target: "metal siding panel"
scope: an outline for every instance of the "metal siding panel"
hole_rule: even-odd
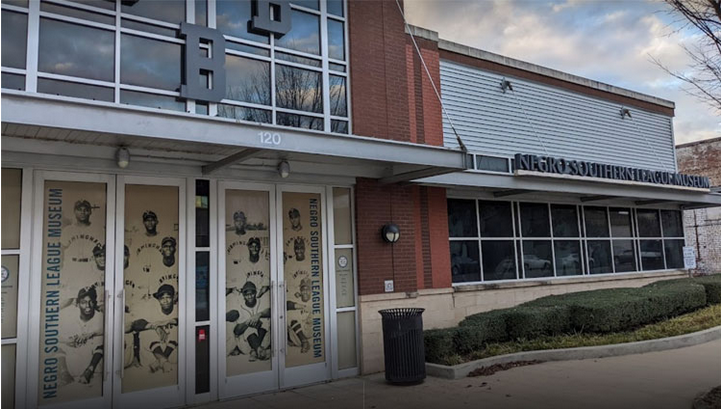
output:
[[[516,153],[536,153],[567,158],[653,169],[676,170],[673,153],[672,126],[671,117],[631,107],[632,119],[620,119],[620,104],[516,78],[506,77],[512,83],[514,91],[501,92],[500,83],[505,76],[441,60],[441,91],[444,104],[458,133],[471,151],[482,154],[510,156]],[[457,147],[457,143],[447,118],[443,116],[444,146]]]

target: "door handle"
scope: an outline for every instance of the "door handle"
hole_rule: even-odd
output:
[[[125,305],[126,301],[125,294],[125,289],[124,287],[118,295],[118,298],[121,299],[121,307],[120,305],[121,317],[120,321],[121,325],[121,331],[122,335],[121,342],[124,346],[125,338]],[[124,379],[124,373],[125,363],[123,358],[120,363],[120,377]]]
[[[106,288],[104,291],[105,305],[105,326],[107,326],[107,323],[110,322],[109,317],[110,305],[112,301],[112,296]],[[110,375],[111,367],[110,363],[112,360],[112,356],[110,360],[104,355],[103,361],[105,369],[104,372],[104,381],[108,381],[110,379]],[[104,346],[104,350],[108,350],[107,346]],[[106,336],[102,337],[107,340]]]

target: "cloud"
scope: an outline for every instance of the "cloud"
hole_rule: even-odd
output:
[[[686,142],[721,135],[719,120],[707,106],[687,95],[682,89],[683,85],[654,64],[651,57],[661,61],[673,70],[684,70],[689,61],[681,46],[695,43],[694,33],[687,31],[674,31],[668,27],[675,17],[668,14],[663,3],[652,1],[600,1],[578,0],[556,1],[499,0],[477,2],[452,0],[440,1],[405,0],[407,18],[411,24],[438,31],[441,38],[551,68],[676,102],[675,133],[677,142]]]

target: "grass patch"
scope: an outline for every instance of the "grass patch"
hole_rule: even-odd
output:
[[[527,351],[570,348],[579,347],[617,344],[671,337],[695,332],[715,327],[721,326],[721,304],[716,304],[664,321],[643,326],[635,330],[602,334],[577,333],[552,336],[542,336],[529,340],[520,339],[508,342],[487,343],[484,348],[462,356],[457,354],[446,357],[442,363],[446,365],[455,365],[461,363],[489,357]]]

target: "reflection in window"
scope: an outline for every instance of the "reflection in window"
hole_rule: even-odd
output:
[[[203,26],[207,26],[207,0],[195,0],[195,24]]]
[[[26,64],[27,21],[27,15],[3,10],[1,18],[2,22],[1,34],[2,38],[2,45],[1,58],[3,67],[8,67],[24,69]]]
[[[71,82],[54,80],[39,78],[37,85],[37,92],[54,95],[58,95],[95,100],[110,102],[114,102],[114,89],[110,88]]]
[[[222,0],[216,0],[216,27],[224,34],[235,37],[268,44],[270,38],[266,35],[261,35],[249,32],[248,29],[251,18],[251,1]]]
[[[104,14],[95,13],[78,9],[76,8],[66,7],[49,3],[43,2],[40,6],[41,11],[63,15],[110,25],[115,25],[115,17]]]
[[[321,73],[313,71],[276,64],[276,103],[277,107],[319,113],[323,113],[322,84]]]
[[[196,259],[195,284],[195,294],[196,322],[205,321],[210,320],[210,278],[209,271],[210,261],[209,252],[196,252]]]
[[[452,282],[467,282],[480,281],[480,268],[478,246],[478,241],[454,241],[450,243]]]
[[[327,13],[343,17],[344,16],[343,5],[343,0],[327,0]]]
[[[610,241],[606,240],[590,240],[587,242],[588,252],[588,262],[591,275],[592,274],[603,274],[612,273]]]
[[[610,218],[612,237],[632,237],[631,209],[626,209],[610,208]]]
[[[448,215],[449,237],[477,237],[476,209],[474,200],[448,199],[447,203],[448,209]]]
[[[634,243],[632,240],[613,240],[613,254],[615,269],[616,272],[629,272],[637,270],[636,263],[636,255]]]
[[[319,10],[319,1],[317,0],[291,0],[291,3],[298,6],[309,8],[315,10]]]
[[[122,83],[126,84],[177,91],[181,81],[180,73],[181,61],[181,45],[170,43],[124,34],[121,38],[121,58],[120,77]]]
[[[229,118],[258,123],[271,123],[272,121],[271,111],[236,106],[224,104],[218,104],[218,116],[220,117]]]
[[[57,74],[107,81],[114,81],[114,58],[115,32],[93,28],[42,18],[40,24],[38,67],[40,71]]]
[[[580,242],[576,240],[558,240],[554,242],[554,246],[556,265],[557,276],[561,276],[582,275],[582,264],[580,252]]]
[[[511,222],[512,216],[511,206],[510,202],[492,201],[479,201],[479,207],[481,234],[482,237],[513,237],[513,230]]]
[[[74,3],[78,3],[90,6],[107,10],[115,11],[115,2],[111,0],[69,0]]]
[[[25,76],[23,75],[14,74],[6,73],[2,73],[2,78],[0,82],[3,89],[24,90],[25,88]]]
[[[162,1],[138,1],[131,4],[124,4],[127,2],[121,2],[121,12],[152,19],[178,24],[185,20],[185,0],[164,0]]]
[[[277,121],[277,125],[294,127],[299,128],[315,130],[323,130],[323,119],[315,117],[283,113],[278,112],[276,117]]]
[[[506,158],[492,157],[493,156],[476,155],[476,169],[481,170],[497,172],[502,172],[506,173],[509,171],[508,168],[509,163]]]
[[[661,237],[660,225],[659,218],[658,210],[652,209],[653,210],[638,209],[637,214],[639,234],[640,237]]]
[[[553,261],[551,245],[551,241],[547,240],[523,240],[523,268],[525,278],[553,277]]]
[[[484,281],[507,280],[516,279],[516,272],[515,255],[513,241],[509,240],[504,240],[500,241],[495,240],[491,241],[482,241],[483,265]]]
[[[336,133],[348,134],[349,133],[348,126],[348,122],[345,121],[331,120],[331,132]]]
[[[679,268],[684,268],[683,250],[684,240],[664,240],[666,263],[666,269]]]
[[[268,57],[270,56],[270,51],[267,49],[247,45],[239,43],[232,42],[230,41],[226,41],[226,49],[234,50],[247,53]],[[278,53],[276,53],[276,57],[278,57]]]
[[[684,237],[682,218],[680,211],[672,210],[662,210],[661,212],[663,232],[663,237]]]
[[[346,69],[345,65],[332,63],[329,63],[329,69],[332,71],[342,72],[346,72]]]
[[[226,98],[233,100],[255,103],[265,105],[271,105],[270,67],[270,63],[243,57],[230,55],[226,55]]]
[[[311,54],[320,55],[320,20],[319,16],[295,10],[292,10],[291,30],[282,37],[275,41],[276,46],[290,49]]]
[[[547,204],[531,203],[520,203],[521,215],[521,225],[523,237],[550,237],[549,217]]]
[[[311,58],[302,57],[291,54],[275,51],[275,58],[279,60],[287,61],[319,68],[322,66],[322,62],[320,60]]]
[[[551,205],[553,232],[554,237],[579,237],[578,222],[576,206],[572,205]]]
[[[640,240],[641,264],[643,270],[660,270],[664,268],[664,260],[661,240]]]
[[[167,37],[176,38],[178,31],[172,28],[163,27],[156,25],[138,22],[132,20],[126,19],[121,19],[121,27],[156,34]]]
[[[124,90],[120,90],[120,103],[125,104],[149,107],[154,108],[165,109],[183,112],[185,111],[185,102],[174,97]]]
[[[348,116],[347,108],[346,87],[346,78],[340,76],[330,75],[329,78],[330,93],[331,115],[344,117]]]
[[[598,207],[584,207],[584,213],[586,232],[587,237],[609,237],[609,232],[608,221],[606,212],[606,208]]]
[[[328,19],[328,54],[329,58],[339,60],[345,60],[344,39],[344,23],[334,20]]]

